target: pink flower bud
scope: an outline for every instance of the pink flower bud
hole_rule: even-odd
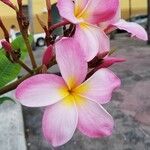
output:
[[[107,58],[104,58],[103,63],[99,66],[99,70],[101,68],[107,68],[116,63],[119,63],[127,61],[126,60],[122,58],[109,57],[105,57]]]
[[[49,64],[53,57],[53,46],[51,45],[48,47],[47,48],[44,53],[43,55],[42,64],[46,65],[48,67]]]
[[[4,49],[6,52],[11,53],[12,49],[11,44],[8,42],[4,40],[0,42],[2,43],[1,44]]]

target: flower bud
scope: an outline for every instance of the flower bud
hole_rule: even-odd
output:
[[[47,48],[44,53],[43,55],[42,64],[48,67],[50,62],[52,59],[54,54],[53,53],[53,46],[51,45],[48,47]]]
[[[12,52],[12,48],[10,43],[4,40],[0,42],[2,43],[1,44],[4,49],[7,53],[11,53]]]
[[[119,63],[127,61],[126,60],[122,58],[109,57],[105,57],[107,58],[104,58],[102,64],[100,64],[99,69],[102,68],[107,68],[111,66],[116,63]]]

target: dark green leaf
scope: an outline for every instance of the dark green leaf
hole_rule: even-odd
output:
[[[20,65],[11,63],[7,58],[5,55],[4,50],[1,50],[0,53],[0,88],[1,88],[7,84],[15,79],[16,79],[19,74],[21,70],[21,69]],[[27,55],[27,49],[23,39],[22,36],[19,36],[11,43],[13,47],[15,50],[20,49],[21,51],[21,60],[24,60]],[[33,41],[33,37],[31,36],[30,35],[29,39],[32,44]]]
[[[4,103],[6,101],[11,101],[15,103],[15,102],[12,98],[8,97],[0,97],[0,104]]]

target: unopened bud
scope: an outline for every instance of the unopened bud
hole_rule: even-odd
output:
[[[102,68],[107,68],[111,66],[116,63],[119,63],[127,61],[126,60],[122,58],[108,57],[104,59],[102,63],[101,65],[100,63],[99,69]]]
[[[52,59],[54,54],[53,51],[53,46],[51,45],[48,47],[47,48],[44,53],[43,55],[42,64],[48,67],[50,62]]]
[[[4,49],[7,53],[11,53],[12,49],[12,47],[10,43],[4,40],[0,42],[2,43],[1,44]]]

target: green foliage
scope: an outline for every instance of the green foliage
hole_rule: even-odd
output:
[[[15,102],[12,98],[8,97],[0,97],[0,104],[2,104],[6,101],[11,101],[15,103]]]
[[[0,52],[0,88],[1,88],[7,84],[15,79],[19,74],[21,70],[21,69],[20,65],[16,64],[13,63],[9,61],[5,55],[5,53],[3,49]],[[22,36],[18,36],[11,44],[14,49],[16,50],[20,49],[21,53],[21,60],[24,60],[27,55],[27,49],[23,39]],[[31,44],[33,41],[33,37],[31,36],[29,38]]]

